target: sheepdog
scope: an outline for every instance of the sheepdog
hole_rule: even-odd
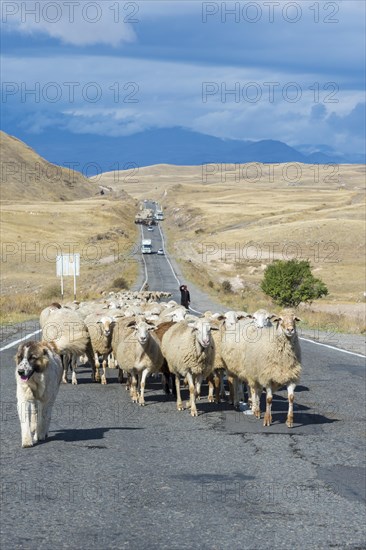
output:
[[[18,414],[20,419],[22,447],[31,447],[38,441],[45,440],[48,435],[52,408],[58,392],[63,370],[62,363],[56,345],[52,342],[27,341],[19,346],[15,359],[16,364],[17,402]]]

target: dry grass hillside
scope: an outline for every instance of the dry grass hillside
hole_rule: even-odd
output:
[[[81,173],[49,163],[23,142],[1,131],[0,136],[1,166],[1,200],[5,201],[24,200],[38,200],[47,201],[62,200],[67,201],[85,198],[93,196],[99,191],[99,186],[84,177]]]
[[[81,259],[81,273],[77,280],[77,299],[99,296],[102,291],[107,291],[125,281],[128,287],[135,281],[138,267],[133,255],[138,235],[134,220],[137,203],[122,190],[105,196],[96,195],[100,187],[76,173],[70,177],[62,170],[63,178],[56,186],[47,178],[22,180],[19,173],[2,181],[1,222],[1,292],[0,301],[2,322],[16,322],[31,317],[35,317],[43,307],[55,299],[60,300],[60,281],[56,276],[56,254],[80,253]],[[41,172],[51,166],[23,143],[2,133],[2,167],[4,171],[4,163],[14,162],[24,166],[29,172],[38,162]],[[65,280],[65,301],[73,299],[73,278],[68,276]]]
[[[118,178],[112,173],[104,174],[100,183],[114,187],[122,180],[124,190],[138,199],[149,198],[160,202],[166,213],[165,229],[168,235],[170,253],[181,262],[185,273],[211,292],[220,292],[223,280],[229,280],[237,294],[221,296],[228,304],[237,301],[239,295],[242,305],[267,304],[268,300],[258,289],[265,268],[273,259],[294,257],[311,260],[314,274],[324,280],[329,290],[329,296],[313,305],[312,309],[354,317],[356,329],[364,327],[365,255],[365,165],[342,165],[338,167],[292,164],[265,165],[256,163],[249,165],[210,165],[202,167],[182,167],[159,165],[140,169],[135,178],[139,181],[131,184],[127,173]]]

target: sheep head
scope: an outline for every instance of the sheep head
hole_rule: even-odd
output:
[[[296,316],[293,312],[288,312],[284,311],[279,316],[274,318],[273,321],[277,324],[277,328],[281,330],[285,334],[287,338],[291,339],[297,334],[296,329],[296,322],[300,322],[302,320]]]
[[[276,319],[278,315],[269,313],[266,309],[260,309],[253,313],[251,317],[252,317],[257,328],[261,328],[268,327],[272,325],[272,321]]]
[[[141,346],[145,346],[149,339],[149,335],[150,331],[155,330],[156,326],[151,324],[146,321],[141,320],[139,321],[132,321],[126,326],[134,328],[134,334],[137,339]]]
[[[187,327],[188,326],[193,329],[193,331],[196,335],[196,339],[202,348],[208,348],[211,342],[211,330],[219,330],[217,327],[211,326],[207,320],[199,318],[196,321],[188,323]]]
[[[100,327],[102,331],[104,336],[109,337],[116,322],[114,318],[106,316],[104,316],[96,322],[100,325],[102,326]]]

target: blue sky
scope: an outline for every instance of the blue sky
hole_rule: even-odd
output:
[[[365,48],[365,1],[306,1],[204,2],[196,1],[135,2],[109,1],[2,1],[2,110],[4,130],[31,143],[33,137],[49,139],[49,131],[92,136],[127,136],[146,129],[179,126],[217,137],[250,140],[270,139],[281,140],[292,146],[324,144],[341,153],[362,153],[365,149],[365,98],[364,94]]]

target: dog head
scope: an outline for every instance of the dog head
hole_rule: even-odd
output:
[[[48,367],[49,360],[53,353],[52,347],[43,342],[29,341],[20,345],[15,358],[16,364],[16,373],[22,381],[26,382],[31,378],[34,373],[41,373]]]

